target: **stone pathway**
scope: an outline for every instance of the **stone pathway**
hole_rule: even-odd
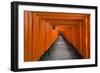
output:
[[[49,49],[46,53],[45,51],[45,53],[40,59],[40,61],[51,60],[61,60],[74,59],[82,59],[82,57],[75,49],[70,43],[66,42],[62,36],[60,34],[57,39]]]

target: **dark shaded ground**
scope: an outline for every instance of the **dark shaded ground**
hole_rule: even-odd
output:
[[[74,59],[82,59],[82,57],[77,51],[76,49],[75,51],[75,49],[72,44],[71,44],[67,41],[65,41],[63,37],[62,37],[60,34],[56,40],[49,49],[49,50],[45,52],[45,54],[41,57],[39,61],[43,61],[52,60],[61,60]]]

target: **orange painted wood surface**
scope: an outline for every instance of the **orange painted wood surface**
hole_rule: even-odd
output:
[[[44,52],[48,50],[48,49],[55,40],[57,36],[57,31],[56,30],[52,30],[52,26],[48,23],[46,23],[46,22],[41,20],[41,19],[38,18],[38,16],[36,16],[36,13],[25,11],[24,14],[24,61],[36,61],[40,59],[38,58],[42,57],[40,56],[44,54]]]
[[[69,41],[84,58],[90,58],[90,16],[87,14],[82,14],[62,13],[58,13],[42,12],[36,12],[28,11],[24,11],[24,61],[35,61],[39,60],[42,55],[46,52],[57,38],[59,32],[61,32],[64,38]]]

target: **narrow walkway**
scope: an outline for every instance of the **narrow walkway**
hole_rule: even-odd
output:
[[[74,59],[82,59],[82,57],[75,49],[70,43],[66,42],[62,36],[60,34],[57,39],[49,49],[46,53],[45,51],[45,53],[40,59],[40,61],[51,60],[61,60]]]

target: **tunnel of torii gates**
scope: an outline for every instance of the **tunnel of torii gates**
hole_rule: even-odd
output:
[[[24,11],[24,60],[25,62],[30,61],[38,61],[40,58],[49,48],[54,42],[57,38],[57,37],[59,34],[59,33],[63,36],[65,40],[69,41],[83,57],[85,59],[90,58],[90,15],[88,14],[83,14],[67,13],[62,13],[46,12],[36,12],[28,11]]]

